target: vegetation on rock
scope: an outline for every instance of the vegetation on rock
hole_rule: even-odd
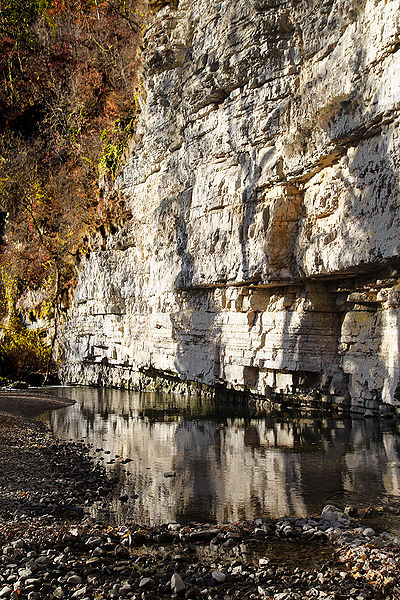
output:
[[[31,309],[31,317],[38,322],[49,315],[49,305],[55,316],[56,307],[74,284],[75,268],[90,233],[101,227],[118,204],[108,207],[106,197],[98,191],[99,176],[106,180],[116,175],[121,156],[134,127],[137,110],[139,48],[149,11],[147,3],[143,0],[0,0],[0,223],[2,242],[0,257],[3,334],[1,347],[2,369],[20,371],[19,360],[12,362],[11,355],[24,345],[16,333],[25,329],[18,309]],[[46,345],[33,348],[30,334],[26,333],[26,342],[40,363],[48,350]],[[44,344],[42,333],[38,337]]]

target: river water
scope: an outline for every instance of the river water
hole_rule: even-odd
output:
[[[111,520],[117,523],[135,522],[143,524],[156,524],[174,521],[182,523],[196,521],[209,523],[241,520],[269,516],[318,514],[325,504],[387,507],[400,502],[400,425],[387,420],[356,418],[332,418],[315,415],[308,417],[267,412],[232,403],[217,403],[213,400],[189,398],[150,393],[137,393],[119,390],[63,387],[52,389],[60,396],[75,399],[76,405],[52,411],[41,417],[51,428],[56,437],[63,440],[83,441],[91,445],[91,453],[119,480],[110,506],[95,506],[93,515],[111,511]]]

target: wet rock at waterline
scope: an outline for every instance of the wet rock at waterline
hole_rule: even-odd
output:
[[[331,505],[326,505],[321,514],[321,520],[329,522],[332,526],[348,525],[352,519],[348,516],[342,511],[336,507]]]
[[[115,481],[106,474],[105,469],[95,463],[86,446],[78,443],[63,443],[54,440],[44,426],[38,422],[32,422],[19,418],[0,415],[0,459],[2,467],[0,471],[0,517],[9,518],[28,517],[26,516],[61,519],[83,517],[85,507],[100,499],[104,492],[108,494],[114,487]]]
[[[358,522],[351,526],[332,528],[327,521],[315,517],[287,518],[269,521],[265,540],[256,539],[255,531],[260,525],[253,522],[229,523],[213,529],[213,536],[218,538],[218,544],[210,544],[195,535],[202,525],[192,524],[173,531],[167,526],[141,528],[143,539],[139,548],[134,541],[136,532],[128,527],[108,528],[86,519],[75,525],[35,521],[28,526],[24,522],[1,523],[0,538],[1,543],[0,570],[4,584],[0,591],[1,597],[12,598],[14,591],[21,598],[58,599],[81,598],[152,598],[157,599],[170,598],[171,594],[196,600],[209,596],[218,600],[232,600],[242,598],[360,598],[364,600],[395,599],[399,591],[400,542],[368,530]],[[18,531],[22,533],[23,547],[10,545],[10,539]],[[303,532],[311,530],[312,539],[303,540]],[[123,543],[127,552],[121,557],[118,550]]]
[[[338,507],[326,506],[319,517],[284,517],[277,519],[266,518],[210,526],[203,523],[182,524],[177,522],[158,526],[145,526],[131,523],[115,528],[55,504],[51,511],[45,510],[42,514],[24,512],[38,486],[43,499],[52,498],[63,478],[63,464],[74,475],[74,488],[71,483],[71,498],[78,499],[82,489],[87,491],[87,479],[92,478],[106,488],[110,482],[101,468],[90,474],[91,463],[82,444],[54,443],[40,423],[0,417],[0,453],[7,476],[1,480],[0,527],[0,598],[21,600],[120,599],[124,598],[161,600],[175,595],[187,599],[237,600],[243,598],[322,598],[375,600],[380,597],[394,599],[400,591],[400,541],[386,532],[380,533],[359,520],[347,519]],[[50,470],[47,477],[34,478],[45,468]],[[25,476],[29,471],[33,479],[16,475],[19,469]],[[327,517],[332,515],[337,522],[334,526]],[[13,498],[13,504],[7,503],[7,495]],[[74,452],[75,465],[69,460]],[[19,462],[12,462],[14,452]]]
[[[288,513],[299,516],[309,513],[320,514],[324,505],[333,502],[342,507],[360,501],[359,509],[386,503],[397,496],[397,480],[400,475],[400,463],[396,465],[395,460],[400,454],[400,423],[389,421],[324,417],[317,413],[301,414],[289,411],[271,411],[251,403],[171,396],[161,394],[87,388],[66,388],[64,392],[77,401],[71,408],[51,413],[48,424],[56,435],[67,440],[75,436],[93,445],[93,457],[102,459],[107,449],[115,463],[102,462],[110,475],[119,477],[121,483],[114,488],[111,514],[104,512],[109,504],[99,503],[92,511],[102,519],[110,518],[113,524],[125,523],[127,518],[142,524],[198,520],[206,523],[256,518],[260,515],[276,516]],[[165,478],[164,473],[177,473],[174,478]],[[387,517],[396,525],[389,510]],[[132,458],[127,464],[124,457]]]

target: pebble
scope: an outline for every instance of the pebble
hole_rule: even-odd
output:
[[[219,571],[213,571],[211,574],[213,579],[218,583],[224,583],[226,579],[226,575],[223,573]]]
[[[321,514],[321,520],[324,521],[324,520],[330,523],[335,526],[339,525],[346,525],[350,523],[351,519],[342,511],[338,508],[332,505],[328,505],[324,507],[324,508]]]
[[[81,583],[82,582],[82,578],[79,576],[74,574],[69,577],[68,576],[67,583],[70,585],[77,585]]]
[[[175,573],[172,577],[170,583],[172,591],[177,594],[184,590],[186,586],[181,577],[179,574]]]
[[[132,587],[129,583],[125,582],[119,589],[119,594],[123,597],[124,597],[129,593],[132,591]]]
[[[287,567],[281,558],[259,556],[254,563],[253,551],[261,552],[265,541],[255,537],[255,525],[248,522],[237,525],[238,531],[232,531],[230,525],[200,529],[195,526],[182,526],[170,529],[171,524],[139,531],[125,526],[100,532],[100,528],[93,524],[67,529],[64,541],[60,540],[45,550],[38,544],[35,564],[39,561],[37,574],[21,582],[15,579],[20,565],[4,553],[0,558],[7,563],[7,577],[13,577],[15,589],[22,589],[24,596],[30,600],[42,600],[43,577],[56,567],[57,576],[52,581],[51,597],[57,600],[91,600],[102,593],[105,598],[118,600],[126,598],[155,598],[170,593],[190,599],[200,597],[224,600],[258,597],[276,600],[302,600],[306,598],[332,600],[340,587],[343,597],[355,600],[372,600],[376,598],[375,590],[367,582],[354,579],[351,573],[351,565],[365,564],[366,553],[370,552],[380,569],[398,569],[399,558],[395,550],[391,555],[388,549],[377,550],[375,544],[368,550],[368,546],[352,547],[355,527],[327,528],[325,521],[292,522],[293,535],[299,536],[297,543],[291,538],[290,544],[296,543],[304,550],[301,534],[304,525],[318,533],[331,529],[335,534],[334,543],[337,544],[346,566],[343,572],[323,566],[317,570],[304,566],[302,557],[295,569]],[[191,539],[190,533],[199,533],[205,538],[207,533],[214,538],[235,542],[240,538],[248,549],[248,555],[240,554],[240,547],[235,545],[227,550],[227,571],[230,575],[231,582],[225,572],[220,570],[218,562],[222,549],[221,543],[210,548],[207,539]],[[126,552],[126,557],[118,556],[122,538],[134,546],[137,534],[148,540],[140,554]],[[101,543],[104,549],[97,557],[86,558],[88,550],[96,551],[95,543]],[[152,546],[151,539],[166,536],[167,544]],[[27,565],[29,551],[21,549],[19,562]],[[278,535],[270,534],[266,547],[279,541]],[[173,569],[177,564],[186,571],[185,580]],[[289,526],[287,519],[277,524],[277,533]],[[299,582],[307,583],[302,596],[298,594]],[[392,547],[392,539],[379,538],[388,548]],[[312,547],[317,548],[326,542],[317,540]],[[8,600],[13,592],[0,596]],[[62,590],[65,583],[70,587],[68,592]],[[356,589],[355,594],[350,594],[350,589]],[[193,549],[201,551],[198,555]]]
[[[397,544],[400,540],[385,531],[378,537],[374,530],[348,517],[361,513],[350,508],[346,513],[332,505],[326,506],[319,517],[264,519],[219,525],[170,523],[156,527],[142,527],[127,520],[125,524],[114,528],[88,518],[79,510],[71,512],[71,507],[76,506],[87,496],[88,505],[104,495],[112,484],[101,470],[95,472],[86,460],[84,450],[73,446],[68,450],[61,444],[50,443],[49,451],[62,466],[60,479],[77,467],[76,477],[65,480],[61,499],[67,507],[58,503],[49,475],[40,474],[41,489],[36,490],[43,502],[38,513],[29,511],[29,498],[23,500],[23,511],[13,512],[13,504],[0,505],[0,532],[2,536],[0,558],[0,598],[15,600],[13,590],[21,590],[20,597],[30,600],[54,599],[59,600],[90,600],[94,598],[147,600],[181,594],[184,599],[234,600],[263,598],[277,600],[331,600],[335,598],[359,600],[376,600],[380,593],[374,582],[385,581],[387,598],[394,597],[399,586],[400,560]],[[313,553],[318,558],[318,567],[311,562]],[[51,515],[47,512],[50,505],[56,507]]]
[[[86,545],[90,547],[97,546],[98,546],[103,543],[103,538],[99,536],[90,536],[88,540],[86,541]]]
[[[85,585],[84,587],[83,587],[76,591],[72,594],[71,598],[80,598],[86,594],[87,588]]]

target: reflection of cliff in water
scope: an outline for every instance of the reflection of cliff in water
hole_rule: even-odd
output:
[[[320,511],[327,502],[366,504],[384,502],[388,495],[400,496],[400,445],[398,427],[392,423],[363,420],[339,420],[320,418],[300,418],[269,414],[257,414],[255,410],[231,405],[223,410],[211,400],[188,399],[154,394],[137,394],[118,390],[63,388],[63,395],[77,400],[77,405],[50,413],[51,425],[56,436],[63,439],[84,439],[93,445],[93,454],[122,479],[111,506],[120,520],[130,519],[143,523],[156,523],[170,521],[215,521],[249,519],[265,515],[276,516],[284,514],[301,515]],[[129,496],[127,503],[121,503],[118,498],[122,493]],[[164,473],[174,471],[176,477],[166,478]],[[123,463],[128,457],[133,462]]]

